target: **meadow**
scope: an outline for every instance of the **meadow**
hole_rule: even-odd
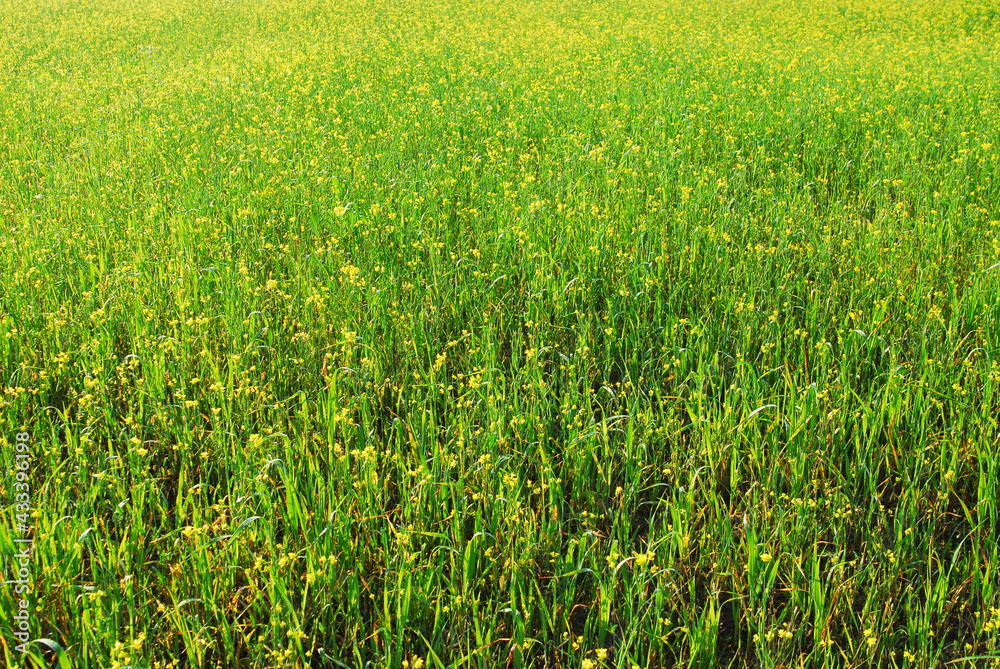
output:
[[[1000,667],[1000,3],[996,0],[524,0],[349,0],[0,0],[0,415],[3,427],[0,634],[6,667],[248,667],[652,669],[658,667]],[[14,576],[23,514],[30,514],[30,654],[17,651]],[[14,482],[26,470],[31,511],[17,505]]]

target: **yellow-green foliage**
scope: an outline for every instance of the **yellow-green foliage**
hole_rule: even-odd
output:
[[[32,434],[32,631],[34,663],[86,667],[631,667],[692,666],[906,667],[996,665],[1000,624],[998,385],[1000,381],[1000,136],[1000,4],[995,0],[534,1],[0,0],[0,411],[4,427],[4,580],[15,550],[14,432]],[[0,594],[6,663],[20,666],[12,635],[16,597],[9,585]]]

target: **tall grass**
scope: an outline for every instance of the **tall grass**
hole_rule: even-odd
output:
[[[999,666],[998,417],[1000,278],[998,16],[996,1],[638,2],[169,2],[0,0],[0,62],[0,407],[8,446],[21,429],[34,438],[33,639],[33,666],[126,667],[847,667]],[[0,591],[6,664],[20,666],[10,629],[16,599],[9,586]],[[8,499],[0,542],[8,578],[14,508]],[[8,482],[13,480],[13,449],[3,449]]]

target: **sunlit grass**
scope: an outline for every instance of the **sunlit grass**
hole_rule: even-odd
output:
[[[77,667],[725,667],[1000,666],[999,424],[1000,190],[1000,7],[993,0],[746,2],[168,2],[0,2],[0,264],[0,408],[8,447],[19,429],[33,437],[33,639],[34,664],[49,667],[54,653]],[[12,496],[0,532],[5,565],[14,551]],[[20,666],[6,612],[1,633],[7,665]],[[0,610],[17,609],[10,586],[0,590]],[[13,449],[4,448],[7,491],[13,478]]]

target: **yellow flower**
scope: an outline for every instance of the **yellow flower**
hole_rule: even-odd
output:
[[[436,356],[433,368],[435,372],[440,370],[447,362],[447,353],[442,353]]]

